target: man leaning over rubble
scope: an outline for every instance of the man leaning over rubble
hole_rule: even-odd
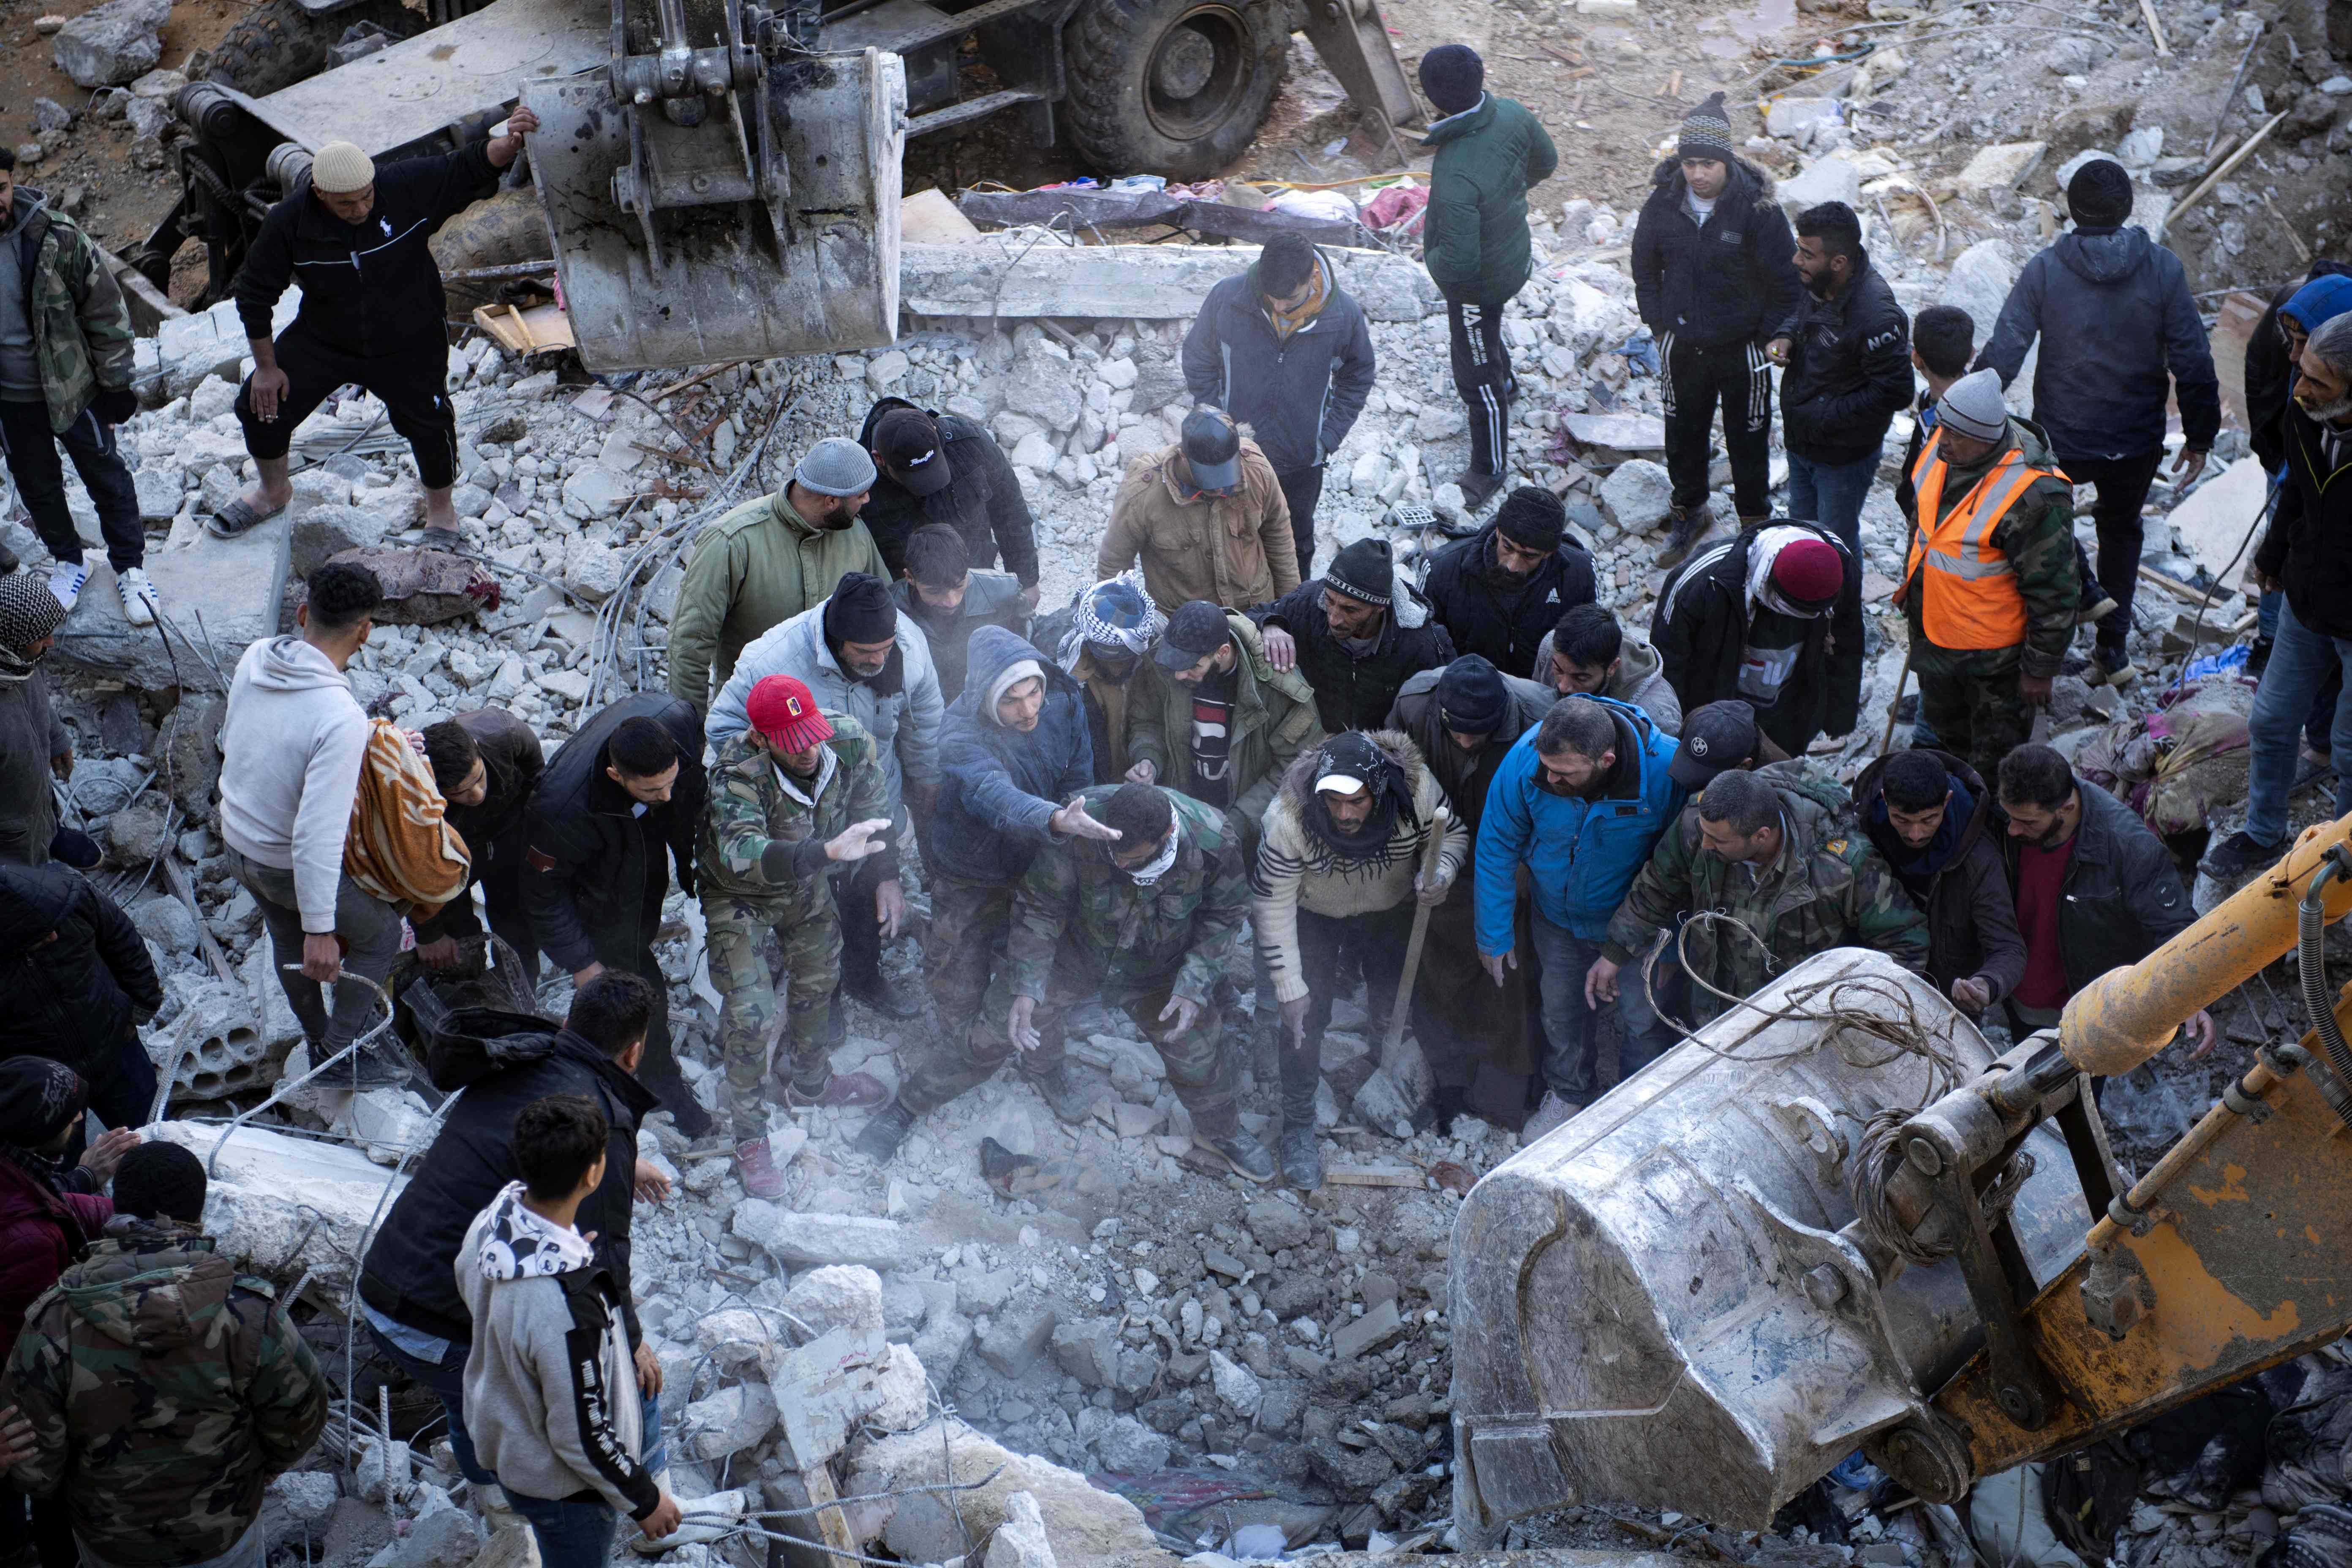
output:
[[[617,968],[604,972],[577,989],[564,1023],[485,1037],[454,1029],[435,1050],[435,1087],[453,1096],[438,1131],[369,1246],[357,1282],[358,1311],[379,1354],[439,1398],[447,1415],[451,1447],[461,1474],[477,1488],[494,1488],[498,1479],[478,1460],[466,1416],[462,1379],[475,1329],[451,1268],[472,1219],[519,1172],[512,1131],[520,1108],[550,1094],[584,1095],[601,1107],[610,1128],[605,1179],[583,1205],[584,1223],[620,1289],[619,1311],[637,1345],[632,1272],[632,1200],[667,1195],[667,1177],[635,1154],[637,1129],[660,1102],[636,1079],[653,1015],[665,1002],[654,984]],[[640,1347],[634,1362],[639,1383],[649,1396],[660,1391],[660,1363]],[[475,1498],[495,1522],[505,1508],[503,1498],[486,1490]]]
[[[139,1127],[148,1122],[157,1089],[157,1072],[137,1029],[163,1007],[165,995],[144,939],[118,904],[78,871],[53,861],[37,868],[0,864],[0,951],[11,956],[0,973],[0,1059],[28,1055],[62,1062],[88,1080],[89,1107],[110,1128]]]
[[[901,562],[904,574],[889,585],[898,607],[923,630],[937,671],[943,703],[953,703],[964,689],[969,646],[976,630],[982,626],[997,626],[1022,638],[1029,635],[1031,607],[1027,595],[1010,573],[971,569],[965,542],[952,527],[928,523],[907,539]]]
[[[1864,650],[1860,563],[1842,540],[1817,523],[1774,520],[1700,549],[1669,575],[1662,586],[1650,634],[1685,715],[1712,702],[1737,698],[1751,703],[1765,731],[1790,754],[1801,755],[1818,734],[1843,735],[1857,722]]]
[[[267,1280],[240,1273],[201,1230],[208,1182],[202,1161],[178,1143],[152,1142],[129,1152],[114,1178],[117,1220],[34,1308],[8,1361],[8,1384],[35,1432],[34,1455],[16,1465],[11,1480],[30,1494],[64,1501],[84,1568],[261,1568],[266,1554],[260,1522],[266,1482],[308,1455],[328,1421],[330,1387],[322,1367]]]
[[[1381,723],[1405,679],[1422,670],[1440,668],[1454,658],[1452,639],[1412,583],[1396,575],[1390,543],[1383,538],[1369,537],[1352,542],[1336,553],[1327,573],[1272,604],[1255,609],[1268,665],[1279,671],[1296,667],[1314,690],[1319,721],[1328,732],[1375,728]]]
[[[981,1081],[1011,1053],[1052,1049],[1061,1039],[1066,1010],[1097,990],[1105,1005],[1123,1009],[1161,1058],[1170,1085],[1191,1117],[1195,1143],[1254,1183],[1271,1183],[1275,1161],[1241,1126],[1213,990],[1250,902],[1245,865],[1224,813],[1169,790],[1129,784],[1085,791],[1080,799],[1089,816],[1118,834],[1117,840],[1048,844],[1016,884],[1006,963],[999,966],[971,1037],[971,1066],[952,1078],[915,1079],[860,1132],[855,1147],[877,1164],[890,1158],[928,1104],[909,1100],[909,1093],[961,1092]]]
[[[1992,787],[1963,760],[1941,751],[1914,748],[1874,760],[1856,780],[1852,797],[1864,827],[1901,885],[1927,918],[1930,979],[1974,1018],[2011,994],[2024,973],[2026,955],[2001,851],[2006,821],[1994,803]]]
[[[1571,605],[1537,648],[1534,677],[1559,696],[1599,695],[1639,708],[1667,735],[1681,733],[1684,714],[1676,692],[1664,676],[1662,658],[1648,643],[1627,635],[1612,612],[1594,603]]]
[[[873,740],[847,713],[824,713],[803,681],[778,674],[759,680],[747,699],[747,727],[716,744],[698,857],[711,980],[721,993],[719,1031],[737,1171],[751,1195],[772,1199],[785,1185],[771,1162],[762,1081],[778,1012],[775,987],[761,945],[772,931],[777,938],[790,984],[777,1066],[788,1109],[871,1107],[884,1099],[884,1086],[866,1073],[834,1074],[829,1050],[846,1037],[835,995],[839,978],[844,916],[865,921],[883,914],[882,900],[844,912],[831,868],[872,858],[882,865],[876,886],[897,895],[899,869],[887,837],[890,823],[887,787]]]
[[[1457,819],[1444,823],[1433,874],[1424,878],[1422,857],[1446,799],[1415,742],[1399,731],[1349,731],[1294,761],[1264,819],[1264,830],[1252,873],[1253,922],[1282,1014],[1280,1164],[1286,1183],[1303,1192],[1322,1185],[1322,1163],[1316,1141],[1316,1097],[1321,1075],[1319,1051],[1334,1003],[1360,968],[1369,1016],[1383,1021],[1391,1008],[1410,940],[1415,902],[1433,907],[1446,900],[1467,851],[1468,833]]]
[[[1034,521],[1014,468],[984,427],[960,416],[925,411],[898,397],[884,397],[868,411],[857,439],[876,464],[876,478],[861,515],[893,577],[907,572],[905,554],[914,532],[926,526],[950,527],[964,542],[970,560],[984,570],[995,568],[1001,556],[1032,611],[1038,602],[1038,569]]]
[[[1594,600],[1595,578],[1591,558],[1577,537],[1567,531],[1565,509],[1557,496],[1542,487],[1520,486],[1503,500],[1491,521],[1476,533],[1445,545],[1430,559],[1423,582],[1426,596],[1457,652],[1480,654],[1507,677],[1542,679],[1535,658],[1540,644],[1568,608]]]
[[[1138,674],[1165,628],[1165,619],[1144,589],[1140,574],[1131,571],[1077,591],[1068,607],[1037,622],[1033,636],[1034,645],[1050,655],[1081,689],[1091,750],[1094,784],[1115,784],[1125,780],[1129,768],[1129,718],[1132,694],[1144,686]]]
[[[435,915],[413,921],[419,961],[439,969],[460,962],[460,944],[480,942],[482,921],[475,914],[471,890],[478,882],[483,889],[490,930],[516,951],[527,982],[535,985],[541,966],[539,945],[523,894],[527,806],[545,763],[538,734],[504,709],[470,710],[426,727],[423,733],[425,753],[446,805],[444,820],[461,838],[471,856],[467,886]]]
[[[428,242],[443,224],[490,192],[499,173],[512,164],[539,122],[531,109],[518,106],[506,120],[507,133],[441,154],[408,158],[379,165],[348,140],[318,148],[309,174],[267,213],[232,288],[255,367],[240,390],[235,408],[258,473],[257,483],[220,510],[208,526],[215,534],[232,538],[284,510],[292,497],[287,458],[297,427],[341,385],[354,383],[383,403],[393,427],[411,444],[426,502],[425,544],[451,549],[463,547],[452,498],[458,454],[455,408],[446,394],[446,307],[441,277]],[[287,288],[299,283],[302,301],[294,322],[273,342],[272,313]]]
[[[1131,461],[1118,490],[1096,562],[1097,579],[1112,578],[1141,560],[1142,574],[1152,600],[1164,607],[1202,598],[1231,610],[1244,610],[1289,594],[1301,582],[1286,502],[1271,464],[1255,441],[1241,437],[1229,414],[1204,406],[1184,416],[1179,441]]]

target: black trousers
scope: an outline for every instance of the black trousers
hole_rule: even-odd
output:
[[[114,431],[87,410],[63,436],[53,432],[45,403],[0,401],[0,445],[16,488],[47,550],[58,563],[79,563],[84,549],[70,515],[58,447],[70,458],[98,511],[110,563],[117,572],[143,565],[144,542],[133,478],[119,452]]]
[[[446,346],[436,322],[415,350],[375,357],[352,356],[322,344],[299,320],[276,341],[276,357],[289,384],[274,421],[261,423],[251,412],[249,377],[234,405],[249,453],[258,460],[285,458],[297,427],[342,384],[357,384],[384,403],[394,429],[411,443],[422,484],[428,489],[446,489],[455,483],[457,451],[455,410],[446,395]]]
[[[1502,302],[1487,304],[1447,296],[1452,372],[1458,393],[1465,402],[1470,430],[1470,468],[1478,474],[1499,476],[1507,470],[1508,405],[1514,386],[1507,353],[1501,340]]]
[[[883,945],[876,913],[876,893],[883,879],[884,857],[869,856],[834,873],[835,900],[841,913],[842,942],[841,976],[845,985],[870,991],[880,984],[879,960]]]
[[[447,936],[465,942],[478,938],[482,921],[474,910],[469,889],[477,882],[482,887],[489,930],[513,948],[523,963],[525,979],[535,986],[541,972],[541,955],[522,883],[528,848],[527,824],[520,817],[476,848],[467,885],[445,909],[442,915],[418,930],[420,942]]]
[[[1410,898],[1392,910],[1345,917],[1322,916],[1300,908],[1297,916],[1302,972],[1312,993],[1301,1038],[1284,1037],[1279,1058],[1285,1125],[1312,1121],[1315,1092],[1320,1074],[1319,1049],[1336,999],[1349,991],[1359,969],[1365,984],[1365,1007],[1376,1035],[1386,1027],[1410,941],[1415,901]]]
[[[62,1499],[36,1499],[0,1484],[0,1534],[20,1544],[29,1538],[41,1568],[79,1568],[79,1551],[72,1531],[69,1513]]]
[[[1325,478],[1325,467],[1320,465],[1277,473],[1276,479],[1286,502],[1297,552],[1298,577],[1303,584],[1314,576],[1312,563],[1315,548],[1313,524]]]
[[[2076,487],[2094,486],[2096,491],[2092,511],[2098,543],[2097,574],[2102,587],[2119,607],[2097,625],[2095,645],[2103,653],[2120,657],[2126,648],[2143,545],[2142,507],[2164,456],[2160,449],[2116,459],[2065,458],[2059,464]]]
[[[1672,505],[1685,512],[1703,506],[1708,494],[1712,425],[1720,401],[1726,444],[1733,473],[1736,510],[1742,519],[1769,515],[1769,443],[1772,399],[1770,368],[1760,349],[1745,341],[1708,347],[1687,344],[1669,336],[1665,347],[1662,384],[1667,465],[1672,484]]]

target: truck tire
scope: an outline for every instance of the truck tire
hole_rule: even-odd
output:
[[[1229,166],[1247,147],[1264,119],[1285,70],[1289,41],[1279,0],[1090,0],[1065,30],[1065,55],[1068,89],[1062,109],[1065,129],[1079,155],[1105,174],[1160,174],[1179,182],[1208,177]]]
[[[255,98],[265,97],[315,75],[326,66],[328,52],[354,23],[373,22],[397,37],[408,37],[422,29],[425,18],[394,0],[371,0],[324,15],[311,15],[296,0],[269,0],[248,13],[227,31],[213,50],[208,79]]]

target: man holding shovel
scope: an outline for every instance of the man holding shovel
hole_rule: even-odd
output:
[[[1351,969],[1361,966],[1369,1014],[1386,1023],[1417,921],[1415,907],[1443,903],[1468,852],[1468,833],[1448,815],[1444,795],[1415,743],[1400,731],[1343,732],[1294,761],[1265,816],[1252,879],[1254,923],[1282,1013],[1282,1129],[1276,1152],[1286,1182],[1303,1192],[1320,1187],[1323,1173],[1316,1141],[1315,1109],[1321,1039]],[[1423,871],[1425,853],[1431,839],[1438,841],[1433,866]]]

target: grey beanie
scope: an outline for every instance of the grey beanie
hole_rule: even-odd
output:
[[[2008,412],[1997,373],[1990,368],[1971,373],[1950,385],[1937,404],[1938,422],[1961,435],[1986,441],[2000,439],[2006,433]]]
[[[862,494],[870,490],[877,478],[877,469],[869,453],[856,440],[835,436],[819,441],[803,456],[793,471],[793,479],[803,489],[819,494],[838,498]]]

